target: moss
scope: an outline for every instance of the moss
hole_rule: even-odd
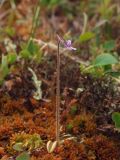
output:
[[[71,106],[70,110],[70,114],[73,115],[75,115],[76,114],[78,109],[77,110],[77,105],[73,105],[75,106]]]
[[[38,150],[36,149],[31,150],[32,159],[39,160],[39,157],[41,157],[41,160],[45,160],[49,159],[54,160],[95,160],[93,159],[102,160],[114,160],[112,159],[118,160],[119,155],[118,148],[115,142],[112,141],[106,137],[101,135],[96,135],[97,132],[96,127],[95,118],[93,114],[87,113],[80,113],[72,116],[66,111],[66,119],[62,125],[66,130],[63,129],[62,132],[66,131],[72,134],[78,138],[78,142],[74,141],[67,140],[55,150],[54,153],[50,154],[47,153],[46,146],[43,146],[43,148]],[[4,111],[0,119],[0,138],[1,142],[4,138],[8,145],[6,148],[3,144],[0,147],[3,147],[8,154],[16,155],[17,152],[13,149],[13,145],[19,140],[25,143],[25,139],[29,139],[31,135],[34,135],[34,133],[41,135],[41,138],[45,140],[45,142],[51,139],[55,139],[55,106],[54,102],[48,103],[41,103],[31,100],[34,105],[34,112],[29,112],[26,108],[24,104],[22,99],[17,100],[6,99],[3,104]],[[84,141],[81,143],[79,143],[80,137],[81,135],[84,136]],[[26,150],[29,150],[30,146],[27,146]],[[21,137],[23,139],[18,139]]]
[[[87,138],[84,143],[89,151],[90,151],[94,152],[97,158],[97,159],[102,160],[118,160],[119,155],[120,157],[119,148],[118,149],[117,144],[113,141],[106,137],[102,135],[97,135],[90,138]]]
[[[67,119],[67,123],[72,125],[70,126],[73,126],[72,129],[73,134],[77,134],[81,133],[88,134],[88,135],[94,133],[95,133],[96,129],[96,125],[95,120],[93,115],[88,113],[88,114],[81,113],[80,115],[76,115],[73,119],[71,118]],[[69,131],[66,127],[66,131],[70,132]]]
[[[69,123],[66,127],[67,131],[68,132],[72,132],[73,129],[73,125]]]

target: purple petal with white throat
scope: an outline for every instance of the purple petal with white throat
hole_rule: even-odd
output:
[[[71,40],[67,40],[66,43],[67,46],[70,47],[72,43]]]

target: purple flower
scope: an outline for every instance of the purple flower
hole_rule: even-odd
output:
[[[72,47],[72,41],[70,40],[66,40],[62,39],[59,35],[57,35],[58,41],[63,45],[64,45],[65,48],[69,50],[78,50],[76,48]]]
[[[67,48],[69,50],[76,50],[76,48],[72,47],[72,43],[71,40],[66,40],[64,44],[65,48]]]

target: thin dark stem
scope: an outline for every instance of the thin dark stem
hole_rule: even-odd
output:
[[[58,45],[57,60],[57,72],[56,87],[56,140],[58,143],[59,145],[60,139],[60,55],[59,46],[59,42],[58,40]]]

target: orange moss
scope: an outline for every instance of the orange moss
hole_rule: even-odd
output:
[[[119,149],[115,143],[113,141],[106,137],[102,135],[97,135],[90,138],[87,138],[84,143],[87,147],[88,150],[94,153],[95,153],[97,159],[104,160],[116,160],[120,159],[117,157],[120,157]]]
[[[67,124],[65,125],[70,124],[73,126],[72,131],[73,134],[81,134],[79,133],[90,134],[95,133],[96,129],[96,125],[95,122],[94,117],[93,115],[89,113],[90,114],[81,113],[81,114],[76,116],[72,119],[68,119],[66,123]]]
[[[117,145],[115,143],[104,136],[99,135],[95,136],[96,134],[96,126],[95,119],[93,115],[89,113],[82,113],[72,116],[67,111],[66,114],[66,119],[63,123],[63,131],[66,132],[66,127],[68,124],[72,124],[73,128],[72,129],[72,133],[78,137],[82,134],[83,135],[87,137],[92,137],[90,138],[84,138],[84,142],[83,143],[67,140],[55,150],[52,154],[48,154],[48,153],[45,146],[42,150],[33,152],[31,160],[40,160],[77,160],[97,160],[95,159],[102,160],[118,160],[119,154]],[[4,99],[0,99],[0,103],[2,104],[1,112],[0,125],[0,139],[2,142],[2,139],[6,139],[6,141],[9,145],[10,146],[6,147],[2,145],[0,147],[5,147],[5,148],[9,153],[13,153],[13,150],[10,144],[12,140],[12,135],[17,135],[15,134],[24,131],[25,134],[32,134],[36,133],[40,135],[43,140],[47,141],[51,139],[55,139],[55,105],[53,102],[49,103],[41,103],[32,99],[30,100],[34,108],[33,112],[29,112],[29,110],[25,107],[24,103],[24,99],[13,100],[9,98],[6,99],[2,98]],[[63,114],[66,112],[62,113]]]
[[[0,147],[0,158],[4,156],[2,155],[5,155],[5,151],[3,147]]]
[[[55,155],[49,154],[48,154],[44,155],[44,157],[40,160],[62,160],[62,158],[54,156]]]
[[[9,98],[9,97],[4,99],[4,97],[2,97],[0,102],[2,105],[2,117],[0,120],[0,137],[3,137],[4,132],[5,133],[10,134],[21,131],[24,131],[28,133],[36,133],[40,134],[44,137],[48,138],[55,137],[55,106],[53,103],[49,103],[43,104],[43,106],[37,101],[36,101],[31,98],[31,102],[34,107],[36,108],[32,113],[27,110],[24,104],[24,99],[12,100],[14,99]],[[5,128],[4,126],[5,124]]]
[[[22,114],[23,113],[25,109],[23,103],[24,103],[24,99],[15,100],[11,99],[6,99],[4,103],[2,100],[2,113],[5,115],[12,115],[14,113],[18,113]]]
[[[41,150],[35,154],[34,152],[32,159],[30,160],[35,160],[33,159],[38,160],[88,160],[86,156],[85,148],[84,146],[79,144],[80,143],[73,142],[75,141],[66,140],[63,144],[56,148],[53,153],[49,154],[45,148],[44,151]]]
[[[24,122],[22,118],[22,117],[19,116],[19,114],[14,114],[11,116],[9,116],[5,117],[7,116],[2,116],[2,118],[0,120],[0,139],[4,139],[4,137],[5,137],[9,138],[11,135],[12,134],[15,132],[21,131],[25,129]]]
[[[4,139],[8,139],[9,137],[12,133],[12,128],[8,122],[4,122],[1,126],[0,124],[0,140]]]
[[[64,145],[59,146],[56,152],[61,158],[62,156],[62,159],[69,160],[67,159],[72,160],[85,160],[83,159],[87,160],[86,153],[84,145],[79,144],[81,143],[76,143],[75,141],[69,140],[65,140],[63,144]]]

